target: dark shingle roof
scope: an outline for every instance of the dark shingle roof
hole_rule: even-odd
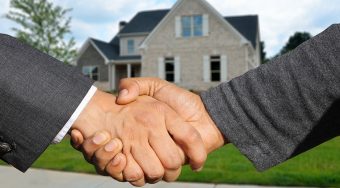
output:
[[[164,10],[145,11],[137,13],[125,27],[119,32],[120,34],[139,33],[147,33],[151,32],[166,15],[166,14],[171,10],[168,9]]]
[[[140,55],[130,56],[120,56],[119,53],[119,39],[120,38],[116,37],[109,43],[107,43],[96,39],[90,38],[90,39],[96,46],[106,57],[109,60],[140,60],[141,58],[141,56]]]
[[[258,16],[256,15],[249,15],[247,16],[239,16],[225,17],[226,20],[236,29],[248,40],[252,43],[253,47],[256,47],[257,32],[258,24]]]
[[[108,43],[95,39],[91,39],[103,54],[110,60],[140,60],[142,56],[119,56],[119,34],[145,33],[150,33],[160,22],[167,14],[171,9],[167,9],[165,10],[161,10],[145,11],[137,13],[125,27]],[[225,17],[226,22],[227,21],[248,40],[249,40],[254,47],[256,47],[257,32],[258,26],[258,15],[248,15],[246,16],[237,16]]]
[[[107,59],[111,60],[117,58],[119,55],[119,46],[112,45],[111,43],[107,43],[96,39],[91,38],[90,40],[94,43],[101,52],[105,55]]]

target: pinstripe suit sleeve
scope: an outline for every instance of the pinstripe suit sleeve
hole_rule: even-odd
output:
[[[32,164],[44,151],[69,119],[91,87],[94,82],[85,77],[74,68],[63,64],[63,63],[7,35],[0,34],[0,134],[4,142],[11,144],[13,150],[0,158],[22,171],[26,171]]]

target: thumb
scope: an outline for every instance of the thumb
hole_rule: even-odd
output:
[[[78,150],[82,149],[80,147],[83,143],[84,142],[84,138],[81,132],[76,129],[73,129],[71,132],[71,144],[74,149]]]
[[[156,78],[128,78],[120,80],[119,89],[120,91],[117,97],[117,104],[124,105],[132,102],[136,100],[138,96],[144,95],[153,96],[155,92],[156,92],[161,88],[168,84],[167,83],[167,82],[163,80]]]

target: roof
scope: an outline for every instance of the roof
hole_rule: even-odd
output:
[[[140,33],[150,33],[166,15],[170,10],[168,9],[164,9],[166,10],[159,10],[145,11],[137,13],[131,20],[119,33],[120,34]]]
[[[251,42],[254,47],[256,47],[257,34],[258,24],[258,16],[256,15],[248,15],[246,16],[235,16],[225,17],[226,20],[236,29],[248,40]]]
[[[91,39],[97,47],[106,57],[109,61],[116,60],[140,60],[142,56],[119,56],[119,46],[120,44],[119,39],[119,35],[123,34],[144,33],[151,33],[153,29],[157,26],[170,10],[171,9],[165,9],[163,10],[159,10],[143,11],[136,14],[127,24],[110,42],[106,42],[91,38]],[[235,16],[223,17],[228,22],[241,34],[248,40],[249,40],[254,47],[256,47],[257,34],[258,30],[258,15],[248,15],[244,16]]]
[[[157,10],[145,11],[137,13],[131,20],[119,33],[120,34],[144,33],[150,33],[167,14],[171,9],[165,9],[163,10]],[[256,45],[257,32],[258,20],[258,15],[247,15],[245,16],[232,16],[224,17],[228,22],[248,40],[249,40],[255,48]]]
[[[116,46],[110,43],[104,42],[96,39],[90,38],[90,39],[103,54],[104,55],[105,55],[108,60],[112,60],[117,58],[119,55],[119,46]]]

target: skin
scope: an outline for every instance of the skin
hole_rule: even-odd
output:
[[[120,92],[117,98],[117,104],[127,104],[136,100],[140,96],[149,96],[155,99],[168,105],[181,116],[184,121],[188,123],[196,129],[200,134],[203,140],[206,149],[208,153],[210,153],[215,150],[228,143],[228,141],[223,138],[223,136],[213,121],[205,108],[203,103],[201,99],[198,95],[181,88],[180,88],[173,84],[163,80],[156,78],[130,78],[121,80],[120,85]]]
[[[199,133],[194,128],[184,121],[168,106],[150,97],[144,96],[139,98],[133,102],[125,105],[116,105],[116,99],[113,95],[97,91],[87,106],[80,115],[72,127],[72,130],[78,130],[85,140],[81,147],[85,157],[90,163],[94,164],[98,172],[102,174],[107,174],[118,180],[125,180],[136,186],[141,186],[148,182],[153,183],[158,181],[163,178],[168,179],[173,179],[178,177],[184,160],[184,155],[178,145],[182,148],[190,160],[193,169],[197,169],[201,167],[206,159],[206,151]],[[105,147],[108,143],[111,144],[111,148],[119,147],[119,142],[110,142],[108,138],[118,138],[123,143],[122,154],[112,155],[106,154]],[[127,161],[125,167],[121,174],[112,164],[108,169],[107,165],[115,155],[117,160]],[[119,163],[118,167],[125,166]],[[92,136],[96,131],[97,133],[94,137]],[[116,164],[115,160],[111,163]]]
[[[171,83],[155,78],[133,78],[131,79],[125,79],[121,80],[120,87],[121,92],[120,92],[116,102],[122,105],[130,103],[138,99],[138,96],[142,96],[145,95],[150,96],[168,105],[174,110],[188,123],[198,131],[203,139],[204,145],[208,154],[227,143],[207,112],[199,96],[186,90],[182,89]],[[112,171],[119,172],[124,165],[123,163],[121,166],[109,170]],[[116,157],[105,161],[108,165],[110,160],[118,163]],[[81,133],[77,136],[81,139]],[[96,149],[100,149],[99,145]],[[106,169],[113,168],[112,166]],[[82,142],[77,143],[81,144]]]

